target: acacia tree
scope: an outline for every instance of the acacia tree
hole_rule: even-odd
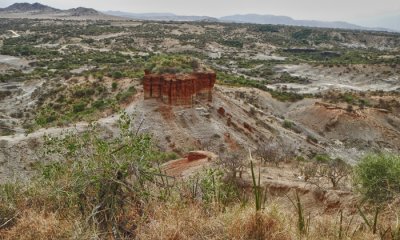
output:
[[[288,143],[283,144],[282,141],[277,140],[275,139],[271,139],[273,140],[269,140],[266,144],[260,145],[258,147],[255,153],[260,158],[263,163],[272,163],[278,166],[280,162],[284,161],[291,158],[293,155],[294,157],[295,149],[295,145]]]
[[[334,189],[338,188],[340,182],[350,175],[351,171],[351,166],[341,159],[340,158],[332,159],[328,156],[323,155],[319,155],[315,160],[315,161],[311,163],[306,165],[302,170],[302,174],[304,175],[305,181],[312,181],[318,179],[325,179],[329,181]]]
[[[346,163],[346,162],[339,158],[335,158],[337,159],[332,159],[327,163],[323,164],[320,169],[320,175],[323,177],[327,178],[331,183],[333,188],[337,188],[340,181],[341,181],[348,176],[349,176],[351,169],[350,165]]]
[[[242,176],[242,173],[245,166],[246,160],[245,154],[241,151],[228,152],[224,151],[220,151],[218,164],[229,173],[227,174],[234,179],[237,177],[237,173],[239,173],[239,178],[243,177]]]

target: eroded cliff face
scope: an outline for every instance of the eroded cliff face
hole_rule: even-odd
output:
[[[145,99],[156,98],[167,104],[174,105],[192,105],[195,100],[206,101],[212,101],[212,90],[216,81],[216,74],[212,72],[196,72],[188,74],[154,74],[146,72],[143,80],[144,96]]]

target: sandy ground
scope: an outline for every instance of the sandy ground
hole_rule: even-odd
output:
[[[4,55],[0,55],[0,63],[6,64],[12,67],[17,68],[27,67],[29,63],[30,62],[24,59],[12,56]]]
[[[276,89],[285,86],[291,90],[300,93],[318,93],[333,89],[361,91],[376,91],[380,90],[385,91],[400,91],[400,75],[397,68],[368,66],[368,68],[363,68],[363,66],[357,66],[352,69],[348,69],[348,67],[334,67],[330,68],[326,67],[317,67],[306,64],[302,64],[298,65],[278,65],[275,70],[279,72],[287,72],[293,76],[297,76],[310,79],[310,84],[283,83],[268,85],[269,88]]]

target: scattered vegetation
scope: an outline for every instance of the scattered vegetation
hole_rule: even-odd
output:
[[[66,133],[60,136],[45,136],[43,147],[34,145],[42,161],[31,164],[37,174],[28,182],[0,184],[0,239],[326,239],[400,239],[400,229],[395,209],[400,190],[400,158],[396,155],[387,154],[369,155],[353,168],[343,159],[331,157],[325,154],[301,153],[310,155],[311,161],[296,155],[296,149],[273,139],[265,144],[260,144],[255,152],[258,161],[247,163],[247,154],[227,151],[221,154],[217,165],[199,172],[183,181],[165,174],[160,164],[179,157],[175,152],[160,152],[149,135],[131,128],[132,118],[123,114],[118,124],[120,128],[115,138],[108,138],[99,126],[91,125],[89,130],[79,133]],[[362,31],[313,29],[298,27],[244,24],[220,24],[220,30],[201,22],[191,24],[203,30],[201,34],[185,31],[180,34],[172,34],[181,24],[162,24],[151,22],[124,26],[102,21],[48,21],[21,19],[5,19],[0,22],[0,33],[11,29],[23,33],[29,28],[30,32],[18,38],[8,38],[1,35],[1,54],[24,57],[31,63],[18,69],[9,69],[0,73],[0,82],[35,80],[40,79],[45,83],[32,94],[32,101],[37,101],[38,106],[33,111],[34,128],[64,125],[83,120],[90,122],[106,114],[115,113],[138,92],[131,80],[142,79],[145,69],[155,73],[187,73],[207,68],[201,62],[218,69],[219,84],[257,88],[267,92],[280,101],[294,102],[310,96],[294,93],[284,87],[274,90],[267,88],[266,84],[281,83],[308,83],[309,79],[276,72],[275,67],[282,63],[308,63],[331,68],[361,64],[365,67],[380,64],[391,67],[385,74],[396,73],[400,61],[399,52],[392,49],[400,45],[399,36],[393,33],[367,33]],[[305,202],[304,194],[298,191],[280,198],[271,194],[263,182],[261,167],[279,167],[297,158],[302,178],[323,191],[352,190],[350,182],[368,202],[354,202],[350,210],[343,206],[323,209],[331,215],[321,215]],[[396,94],[389,99],[387,93],[328,92],[322,96],[324,100],[333,103],[346,103],[348,112],[355,112],[357,108],[374,107],[390,111],[400,108]],[[264,51],[267,44],[276,47],[273,54],[288,57],[280,60],[260,60],[254,56],[258,50]],[[177,50],[178,54],[166,54],[165,42],[170,38],[187,50]],[[209,46],[215,45],[227,51],[211,57]],[[296,131],[296,123],[286,120],[281,124],[284,128]],[[317,136],[309,134],[305,137],[309,143],[318,144]],[[11,96],[11,89],[0,93],[0,100]],[[367,47],[344,47],[349,42]],[[252,56],[241,57],[237,52],[242,50]],[[8,134],[15,133],[10,128],[0,126]],[[374,45],[376,37],[381,39],[379,49]],[[120,36],[107,37],[114,33],[128,33]],[[253,108],[249,115],[261,114]],[[398,127],[396,122],[388,120],[389,124]],[[246,29],[246,33],[240,33],[237,28]],[[321,43],[331,45],[328,50]]]
[[[269,88],[266,86],[267,82],[265,81],[252,80],[248,78],[241,76],[236,76],[220,72],[217,76],[217,79],[220,84],[224,84],[234,86],[241,86],[258,88],[258,89],[269,92],[273,98],[275,98],[280,101],[287,102],[285,101],[293,102],[298,101],[304,99],[305,96],[303,95],[292,92],[287,91],[273,90]]]
[[[83,120],[90,121],[96,120],[104,111],[115,112],[119,111],[119,105],[116,103],[124,103],[137,92],[133,86],[131,86],[125,91],[115,91],[117,87],[114,81],[111,86],[97,80],[91,83],[84,83],[72,85],[65,87],[61,87],[56,89],[47,95],[43,95],[39,100],[39,106],[35,118],[35,122],[38,127],[45,127],[57,125],[65,125]]]

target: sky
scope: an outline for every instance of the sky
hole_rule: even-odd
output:
[[[195,0],[96,0],[22,0],[18,2],[39,2],[56,8],[65,9],[81,6],[88,7],[103,11],[108,10],[113,10],[138,13],[159,12],[168,12],[183,15],[205,15],[214,17],[218,17],[235,14],[243,14],[250,13],[280,15],[289,16],[296,19],[307,19],[329,21],[354,21],[387,14],[400,14],[400,0],[300,0]],[[5,7],[17,1],[15,0],[0,0],[0,7]]]

